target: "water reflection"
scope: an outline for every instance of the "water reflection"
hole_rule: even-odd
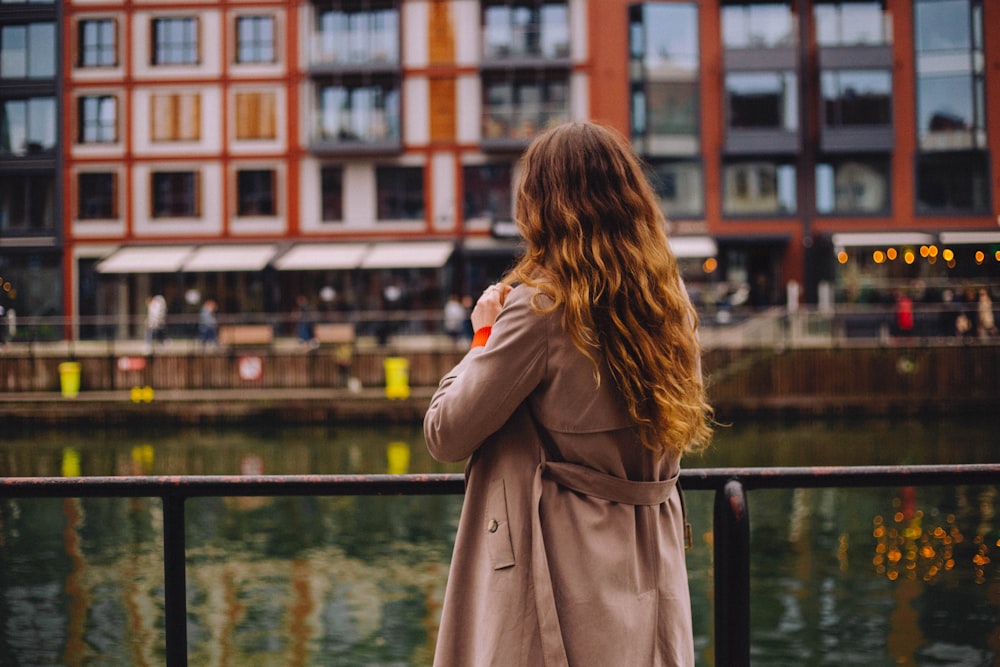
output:
[[[1000,629],[1000,531],[996,526],[997,490],[991,485],[886,489],[802,489],[755,491],[749,496],[752,534],[752,645],[754,665],[987,665],[996,661]],[[461,497],[204,498],[187,501],[189,663],[193,665],[429,665]],[[164,662],[161,509],[158,499],[0,500],[0,665],[160,665]],[[461,465],[442,466],[427,456],[418,426],[384,428],[208,429],[162,433],[46,431],[5,438],[0,454],[0,475],[39,475],[461,472]],[[739,425],[720,434],[717,448],[689,466],[990,462],[993,424],[897,422],[887,421]],[[688,557],[699,665],[714,665],[712,626],[712,496],[692,491],[688,503],[696,538]]]

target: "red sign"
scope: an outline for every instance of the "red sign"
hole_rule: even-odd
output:
[[[145,369],[146,365],[146,359],[143,357],[120,357],[117,363],[119,371],[140,371]]]

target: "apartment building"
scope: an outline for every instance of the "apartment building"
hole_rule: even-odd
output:
[[[60,62],[60,5],[52,1],[0,2],[0,312],[8,316],[13,312],[59,315],[62,308],[62,262],[61,203],[58,193],[60,166],[59,146]],[[0,317],[0,327],[8,323]]]
[[[58,177],[44,198],[32,183],[3,179],[0,266],[22,283],[20,271],[48,272],[43,293],[26,300],[23,284],[16,294],[23,313],[50,313],[52,298],[73,323],[70,335],[126,335],[150,293],[167,295],[172,313],[194,313],[203,298],[219,300],[222,314],[289,313],[299,293],[324,310],[438,309],[451,291],[474,293],[501,274],[517,253],[511,214],[520,153],[540,129],[566,119],[595,119],[628,135],[648,166],[670,221],[671,240],[696,299],[711,304],[736,292],[755,305],[784,304],[790,283],[809,301],[879,299],[899,288],[1000,283],[1000,119],[988,102],[1000,99],[1000,31],[1000,4],[991,0],[797,0],[785,2],[574,0],[355,0],[194,2],[83,0],[1,4],[3,64],[0,70],[5,119],[0,169],[23,180],[28,169]],[[33,57],[32,50],[54,31],[56,45]],[[32,127],[10,130],[21,106]]]

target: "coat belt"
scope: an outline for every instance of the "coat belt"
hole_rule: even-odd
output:
[[[666,480],[650,482],[638,482],[620,478],[577,464],[562,462],[548,462],[544,458],[537,467],[533,482],[532,545],[532,572],[544,663],[546,667],[569,667],[556,607],[552,581],[545,549],[540,518],[543,477],[547,477],[558,484],[573,491],[612,502],[642,506],[658,505],[667,501],[676,489],[679,473]]]

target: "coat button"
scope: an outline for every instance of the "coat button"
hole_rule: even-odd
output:
[[[490,533],[494,533],[498,530],[499,524],[496,519],[491,519],[488,524],[488,530]]]

